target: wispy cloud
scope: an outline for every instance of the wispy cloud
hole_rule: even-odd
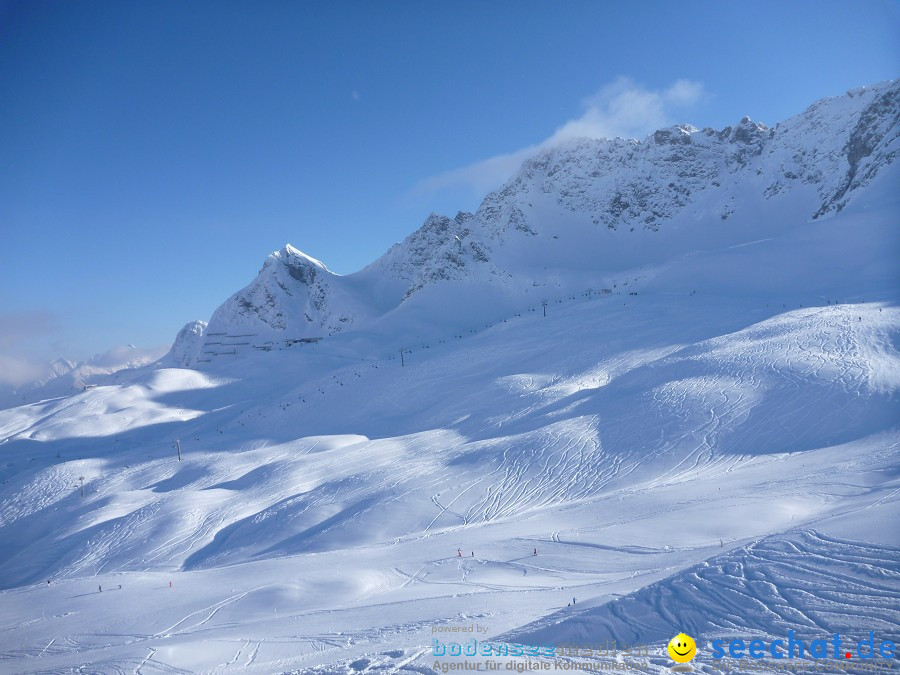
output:
[[[0,387],[18,387],[24,384],[35,381],[42,377],[48,370],[47,364],[39,362],[29,357],[0,354]]]
[[[36,379],[46,372],[48,364],[33,355],[34,345],[45,340],[56,333],[59,329],[58,321],[48,312],[32,311],[8,311],[0,313],[0,385],[14,387]]]
[[[674,115],[699,102],[706,95],[701,83],[681,78],[667,88],[660,90],[647,89],[626,77],[620,77],[583,101],[583,113],[578,117],[565,122],[543,141],[515,151],[493,157],[430,177],[420,182],[413,191],[417,196],[428,195],[447,189],[469,188],[479,196],[498,187],[511,176],[526,159],[539,151],[573,138],[583,137],[596,138],[642,138],[655,130],[672,124]]]
[[[140,365],[153,362],[165,355],[172,345],[167,345],[145,348],[132,345],[127,345],[112,348],[103,353],[94,356],[86,362],[90,366],[107,369],[118,369]]]

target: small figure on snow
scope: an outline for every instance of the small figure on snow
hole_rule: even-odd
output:
[[[102,592],[102,585],[98,585],[98,592]]]
[[[533,556],[536,556],[537,555],[537,551],[536,546],[533,551]]]
[[[457,551],[458,553],[458,557],[461,557],[461,550],[459,547]]]

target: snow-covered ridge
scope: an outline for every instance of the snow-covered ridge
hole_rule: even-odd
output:
[[[324,264],[289,245],[269,255],[256,279],[217,308],[204,335],[192,329],[179,335],[167,362],[196,366],[223,354],[238,354],[243,344],[266,349],[296,340],[313,340],[360,329],[378,328],[398,319],[426,324],[446,320],[439,299],[408,302],[427,288],[445,288],[460,304],[479,305],[489,288],[498,313],[515,311],[535,293],[564,292],[605,285],[615,273],[658,265],[672,256],[688,253],[714,241],[736,245],[764,235],[773,214],[798,224],[838,213],[894,161],[900,148],[900,82],[890,81],[816,102],[803,113],[771,128],[745,117],[737,125],[719,130],[682,125],[659,130],[642,140],[576,138],[534,155],[502,188],[486,196],[475,214],[460,212],[453,218],[432,213],[422,226],[362,271],[346,276],[335,275]]]
[[[657,131],[643,141],[578,139],[545,151],[526,161],[517,176],[483,202],[476,215],[495,239],[511,229],[534,234],[533,197],[548,195],[565,211],[589,214],[593,223],[613,229],[636,227],[657,230],[681,210],[702,205],[705,200],[720,204],[771,198],[807,184],[816,190],[807,208],[811,218],[842,210],[854,193],[896,158],[900,131],[900,85],[895,80],[814,103],[805,112],[771,129],[744,116],[738,125],[719,130],[681,125]],[[726,206],[717,214],[724,220],[735,210]]]

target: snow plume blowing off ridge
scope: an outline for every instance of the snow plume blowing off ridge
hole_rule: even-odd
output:
[[[448,187],[464,186],[472,189],[479,195],[495,190],[530,157],[573,139],[586,138],[601,140],[619,138],[642,138],[655,130],[671,124],[672,117],[682,112],[705,96],[702,84],[686,79],[678,80],[665,90],[648,90],[626,77],[620,77],[583,102],[584,111],[580,117],[568,121],[555,130],[553,134],[542,142],[516,151],[495,156],[458,169],[452,170],[424,180],[413,190],[414,194],[429,194]]]

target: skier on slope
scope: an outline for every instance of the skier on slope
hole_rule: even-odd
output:
[[[461,549],[459,547],[458,549],[458,557],[462,557],[461,553]]]
[[[536,556],[537,554],[537,550],[535,546],[533,553],[533,556]]]

